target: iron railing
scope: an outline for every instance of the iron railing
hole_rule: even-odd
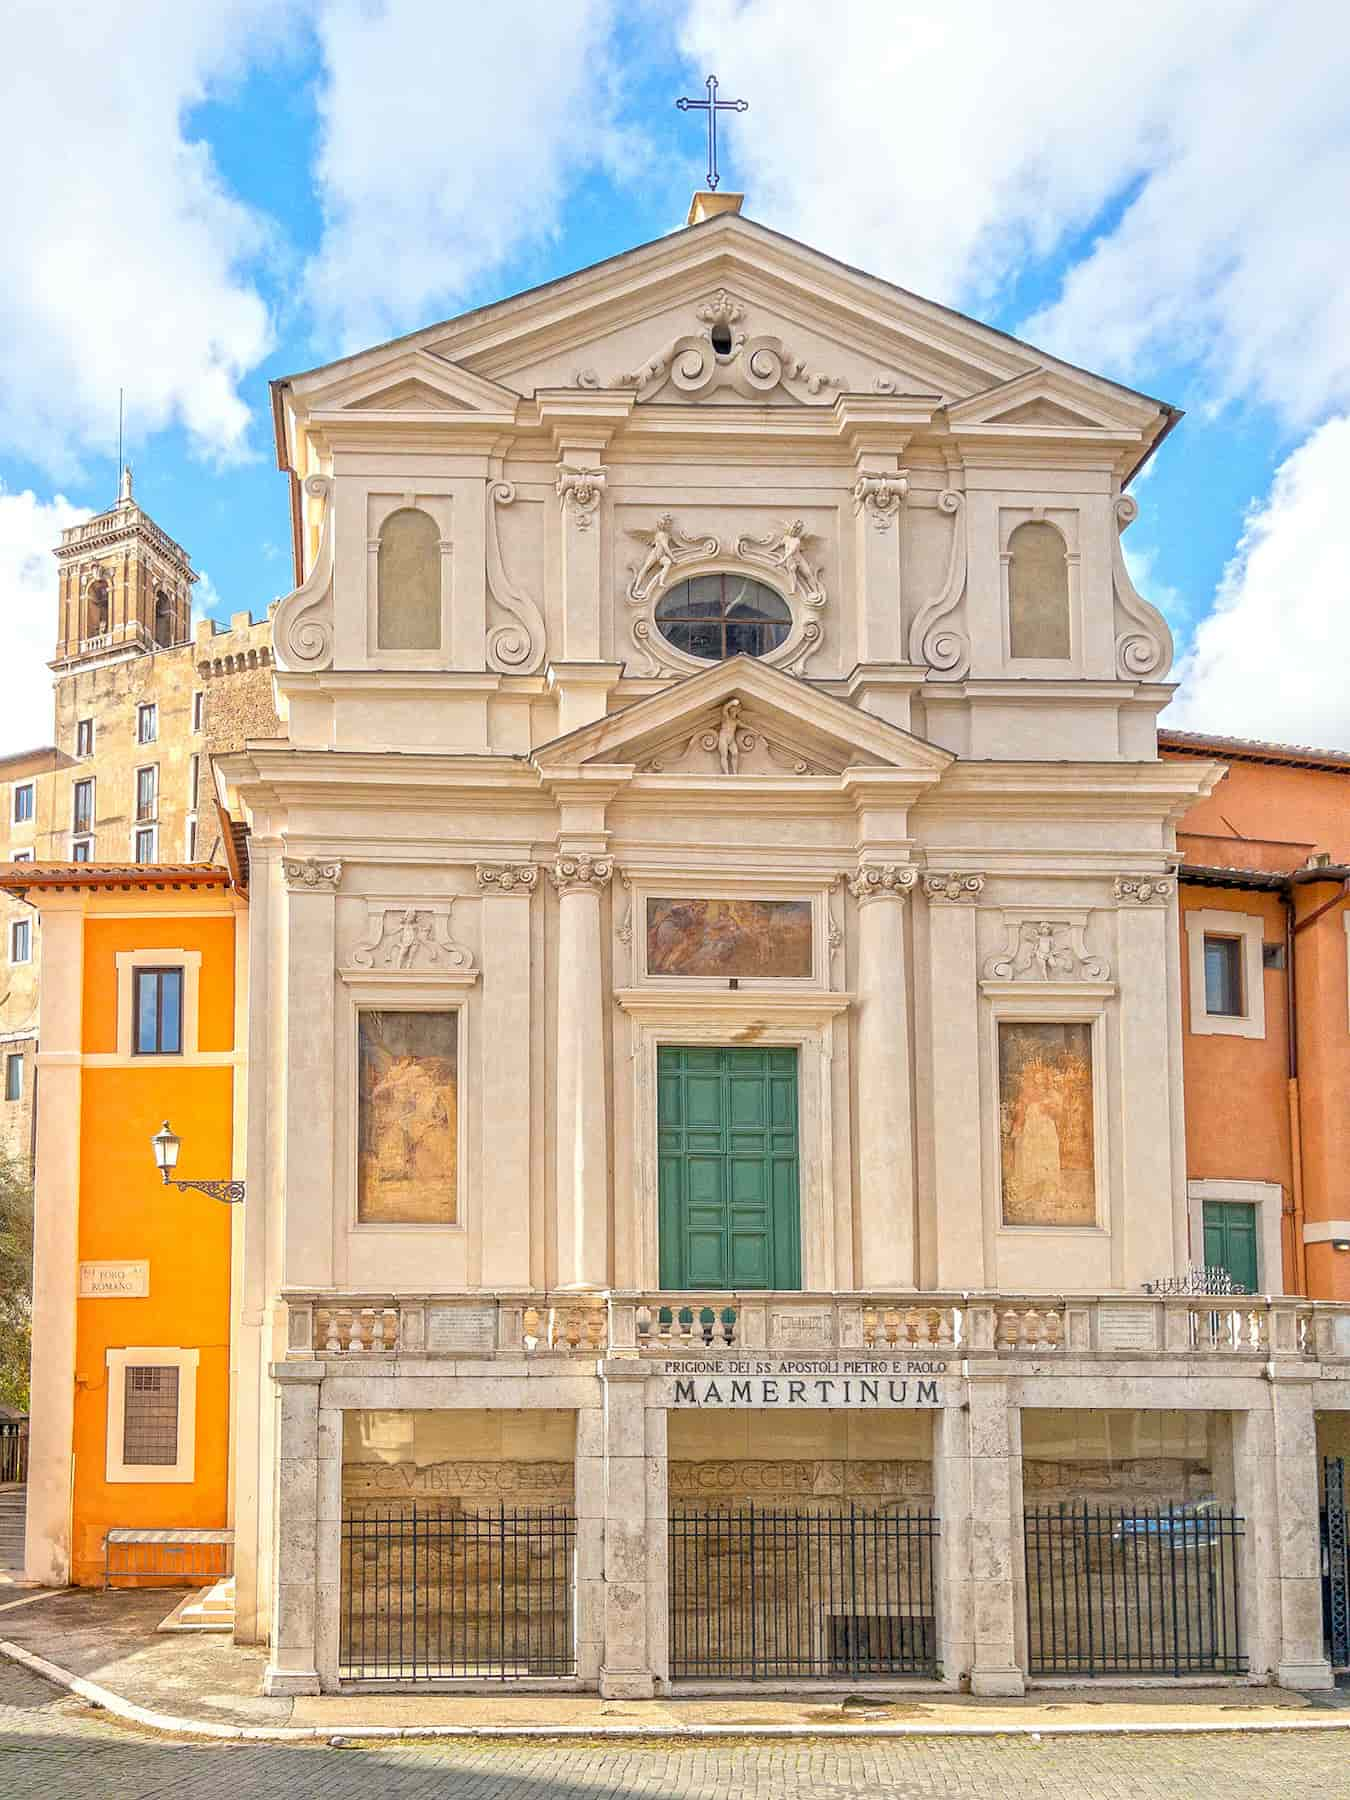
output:
[[[1321,1513],[1324,1615],[1330,1662],[1338,1672],[1350,1669],[1350,1549],[1348,1545],[1347,1506],[1344,1459],[1327,1456],[1324,1460],[1324,1500]]]
[[[28,1433],[26,1425],[18,1420],[0,1420],[0,1484],[21,1483],[27,1479]]]
[[[523,1680],[575,1676],[575,1516],[570,1506],[542,1509],[348,1506],[342,1521],[339,1678],[354,1681],[453,1679]]]
[[[916,1508],[872,1509],[852,1504],[833,1510],[758,1507],[752,1504],[721,1510],[674,1506],[669,1517],[670,1666],[672,1679],[815,1680],[911,1675],[934,1677],[938,1674],[934,1561],[940,1526],[936,1514]]]
[[[1243,1647],[1238,1565],[1245,1521],[1234,1509],[1204,1504],[1130,1508],[1078,1504],[1028,1509],[1024,1516],[1029,1670],[1032,1675],[1137,1675],[1242,1674],[1248,1669]]]

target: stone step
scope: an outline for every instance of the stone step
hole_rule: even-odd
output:
[[[234,1627],[235,1602],[234,1579],[229,1577],[186,1597],[157,1628],[160,1632],[232,1632]]]

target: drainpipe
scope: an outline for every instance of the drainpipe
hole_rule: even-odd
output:
[[[1325,864],[1312,864],[1291,874],[1282,893],[1286,911],[1286,965],[1288,1064],[1287,1090],[1291,1149],[1291,1172],[1293,1207],[1294,1265],[1298,1294],[1308,1294],[1306,1245],[1304,1239],[1304,1197],[1296,983],[1296,936],[1350,895],[1350,867],[1331,864],[1329,857]],[[1342,890],[1302,919],[1295,922],[1293,889],[1297,886],[1340,879]]]
[[[1298,1044],[1298,1016],[1296,986],[1296,953],[1293,891],[1287,884],[1281,893],[1285,914],[1287,1059],[1286,1089],[1291,1158],[1292,1234],[1292,1267],[1295,1293],[1307,1295],[1306,1250],[1304,1239],[1304,1208]]]

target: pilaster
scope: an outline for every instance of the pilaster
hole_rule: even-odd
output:
[[[936,1284],[938,1288],[984,1286],[983,1187],[980,1117],[979,983],[976,905],[984,888],[984,876],[968,872],[957,875],[931,873],[925,876],[929,938],[932,1128],[934,1178],[933,1217]]]
[[[597,453],[583,446],[564,447],[557,471],[555,486],[561,510],[563,632],[562,636],[564,663],[596,663],[601,655],[600,607],[601,507],[607,476]]]
[[[636,1364],[630,1374],[611,1371],[604,1385],[605,1476],[604,1577],[605,1630],[599,1692],[605,1697],[635,1699],[650,1698],[655,1688],[648,1650],[648,1620],[651,1609],[648,1577],[647,1463],[644,1413],[645,1371]]]
[[[915,1287],[915,1192],[908,992],[903,903],[918,882],[915,870],[893,865],[863,865],[848,884],[858,908],[857,1058],[858,1074],[858,1204],[861,1286],[873,1290]]]
[[[902,660],[902,613],[900,543],[900,519],[908,485],[895,454],[869,452],[858,455],[853,489],[855,570],[857,582],[858,652],[860,664],[894,664]]]
[[[318,1694],[321,1686],[317,1667],[319,1491],[319,1393],[324,1371],[320,1363],[298,1362],[273,1364],[270,1372],[280,1388],[276,1493],[275,1568],[269,1661],[263,1676],[263,1692],[272,1697]],[[341,1527],[327,1523],[324,1529],[336,1532]]]
[[[558,1254],[557,1285],[567,1288],[603,1287],[607,1282],[609,1157],[601,933],[601,896],[612,879],[613,865],[608,857],[560,854],[549,874],[559,896],[557,1089],[555,1186]]]
[[[34,1250],[29,1466],[26,1507],[25,1570],[29,1580],[60,1587],[69,1580],[71,1559],[71,1504],[76,1364],[82,1071],[81,1067],[84,936],[84,913],[48,904],[43,911],[39,1044],[36,1062],[41,1088],[35,1143]]]
[[[1007,1378],[975,1376],[969,1381],[970,1485],[969,1572],[972,1650],[970,1691],[975,1695],[1004,1696],[1021,1694],[1026,1686],[1017,1651],[1019,1611],[1017,1569],[1020,1559],[1020,1430],[1010,1407]]]
[[[482,895],[482,1073],[485,1140],[492,1144],[492,1208],[490,1226],[483,1234],[480,1281],[485,1288],[528,1287],[530,1279],[531,1142],[535,1112],[531,1087],[532,982],[531,899],[538,884],[538,867],[532,864],[480,865],[475,874]]]
[[[285,1187],[283,1281],[325,1287],[333,1282],[331,1218],[335,1106],[335,1013],[334,996],[336,897],[343,866],[336,860],[284,858],[283,875],[288,890],[286,972]]]
[[[1162,877],[1134,884],[1139,891],[1123,899],[1116,912],[1120,1022],[1121,1084],[1128,1101],[1119,1114],[1123,1149],[1124,1219],[1156,1219],[1142,1240],[1131,1239],[1120,1226],[1113,1231],[1112,1284],[1128,1288],[1173,1272],[1169,1265],[1177,1239],[1184,1241],[1186,1205],[1185,1166],[1174,1166],[1173,1110],[1182,1107],[1182,1069],[1169,1050],[1169,1011],[1160,1002],[1160,990],[1177,930],[1174,907],[1166,903],[1174,884]]]
[[[1312,1385],[1306,1378],[1276,1379],[1272,1384],[1274,1472],[1274,1495],[1278,1524],[1279,1639],[1277,1677],[1281,1686],[1303,1690],[1331,1688],[1335,1682],[1324,1650],[1321,1581],[1321,1549],[1316,1431]]]

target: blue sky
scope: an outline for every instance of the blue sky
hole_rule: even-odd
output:
[[[957,0],[938,18],[916,5],[854,0],[830,16],[806,0],[690,0],[674,7],[498,0],[491,13],[415,0],[221,1],[207,13],[149,0],[53,8],[19,0],[0,86],[0,136],[19,179],[0,198],[7,268],[0,303],[0,595],[9,625],[0,750],[45,737],[41,665],[52,640],[53,566],[45,553],[63,522],[114,499],[117,387],[124,386],[137,497],[192,552],[210,611],[259,610],[290,585],[286,484],[273,459],[267,380],[561,274],[678,227],[704,166],[701,123],[673,107],[712,68],[752,109],[723,126],[724,174],[756,219],[1178,405],[1188,413],[1136,490],[1142,513],[1124,541],[1139,584],[1169,613],[1182,653],[1177,722],[1251,735],[1350,745],[1342,672],[1350,645],[1350,532],[1341,498],[1350,475],[1350,108],[1350,30],[1342,7],[1193,1],[1183,17],[1143,0],[1129,21],[1037,0],[1016,10]]]

